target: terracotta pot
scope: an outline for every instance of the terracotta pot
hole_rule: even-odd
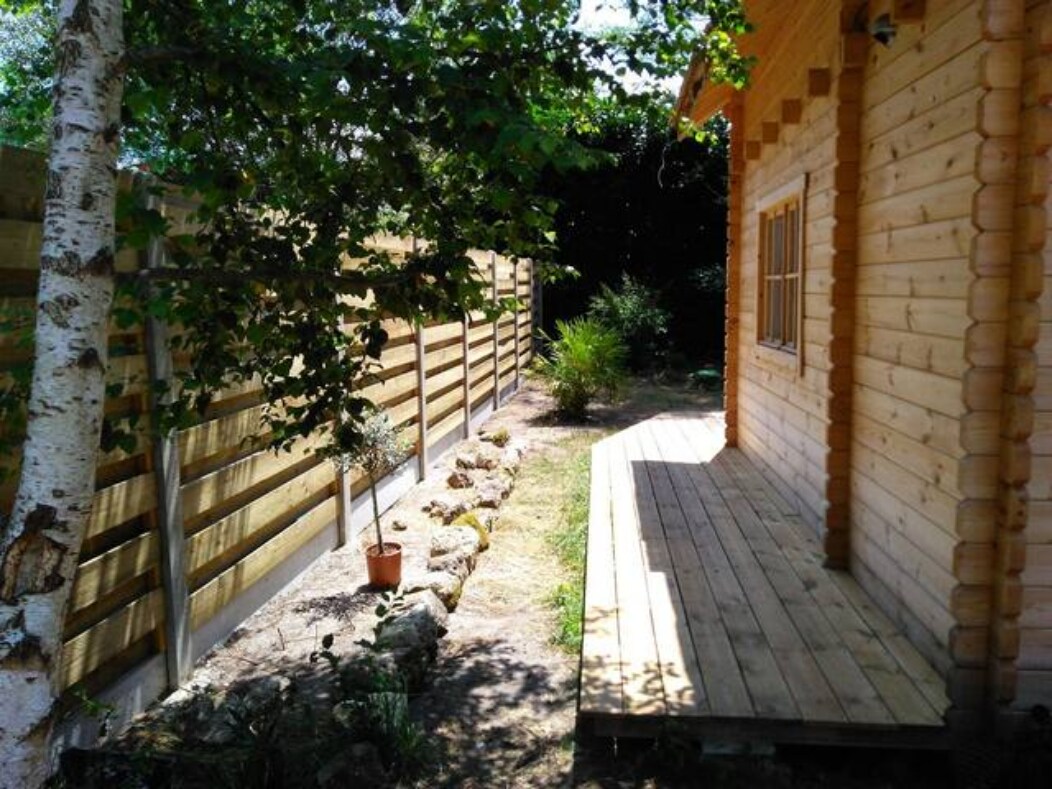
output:
[[[381,556],[378,545],[371,545],[366,550],[367,572],[370,586],[377,589],[390,589],[395,588],[401,583],[401,562],[402,558],[401,545],[393,542],[385,541],[383,545],[385,551]]]

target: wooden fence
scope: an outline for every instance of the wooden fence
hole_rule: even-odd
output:
[[[258,433],[263,405],[260,389],[249,384],[221,393],[200,423],[166,439],[149,431],[151,380],[169,377],[175,365],[166,343],[167,326],[150,321],[130,330],[111,327],[109,383],[124,383],[123,393],[106,401],[109,415],[139,415],[141,426],[134,449],[99,453],[96,497],[81,554],[66,625],[60,685],[117,703],[122,718],[186,679],[196,659],[324,552],[348,541],[369,520],[362,477],[338,474],[333,465],[310,452],[319,439],[301,439],[292,452],[277,454],[245,439]],[[363,391],[416,439],[413,457],[380,484],[381,504],[386,508],[421,477],[439,454],[466,435],[517,388],[523,366],[532,358],[533,267],[489,253],[471,254],[496,297],[517,296],[523,309],[490,323],[479,313],[459,322],[416,326],[391,321],[379,379]],[[0,147],[0,311],[33,310],[38,268],[45,166],[40,154]],[[0,332],[0,376],[32,354]],[[162,252],[160,243],[144,254],[124,251],[118,258],[118,271],[134,271]],[[411,251],[413,242],[383,237],[374,243],[397,258]],[[161,206],[177,226],[190,208],[173,200]],[[10,512],[14,479],[0,486],[0,512]]]

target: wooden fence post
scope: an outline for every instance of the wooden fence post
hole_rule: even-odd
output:
[[[493,377],[494,381],[493,402],[493,407],[496,411],[500,405],[499,351],[499,322],[500,318],[499,314],[494,318],[493,329]],[[497,257],[495,252],[490,252],[492,284],[492,297],[495,304],[498,300],[499,294],[497,263]]]
[[[536,277],[535,264],[531,259],[530,264],[531,313],[531,333],[533,340],[533,352],[537,353],[540,349],[541,340],[538,332],[543,327],[542,320],[542,286],[540,280]]]
[[[518,270],[518,260],[513,258],[512,263],[513,294],[516,301],[516,305],[513,315],[513,331],[515,362],[515,370],[514,385],[515,391],[518,391],[520,386],[520,339],[519,335],[520,331],[519,320],[520,310],[518,304],[519,293]]]
[[[421,481],[427,477],[428,459],[428,424],[427,407],[426,349],[425,334],[426,328],[424,320],[417,320],[416,325],[415,339],[416,347],[416,372],[418,407],[418,476]],[[411,250],[414,255],[417,250],[417,240],[414,236],[411,241]]]
[[[461,348],[463,359],[463,381],[462,388],[464,425],[463,432],[464,438],[469,438],[472,434],[472,427],[471,420],[472,416],[471,403],[470,368],[469,352],[470,348],[470,314],[465,314],[462,324]]]
[[[189,595],[185,570],[185,538],[181,498],[181,480],[180,457],[176,431],[172,429],[163,433],[158,429],[157,410],[172,403],[173,362],[169,346],[169,328],[165,322],[148,315],[145,324],[145,346],[151,385],[149,389],[151,424],[154,428],[151,442],[157,498],[161,580],[165,614],[165,656],[168,688],[175,689],[189,678],[193,666],[189,611]],[[149,269],[161,268],[164,263],[164,239],[154,237],[149,243],[145,262]],[[160,209],[161,201],[151,195],[146,202],[149,208]]]
[[[425,364],[426,360],[425,325],[423,321],[417,321],[415,334],[416,352],[416,371],[418,406],[418,457],[419,479],[422,480],[426,478],[428,463],[428,430],[426,376]]]

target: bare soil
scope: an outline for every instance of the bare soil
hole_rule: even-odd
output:
[[[469,787],[570,786],[573,782],[573,750],[578,658],[553,645],[554,615],[546,599],[567,576],[548,540],[565,518],[564,462],[603,436],[650,415],[672,408],[716,407],[716,398],[675,387],[639,385],[618,406],[596,406],[586,422],[569,425],[556,421],[552,401],[539,383],[527,379],[519,392],[481,428],[489,433],[503,427],[526,452],[515,488],[499,512],[488,551],[482,553],[443,638],[425,690],[412,699],[412,713],[434,744],[433,769],[417,785]],[[357,542],[320,558],[307,572],[248,619],[228,639],[205,656],[188,685],[190,693],[215,694],[278,676],[302,682],[323,669],[308,660],[330,634],[333,654],[352,652],[355,640],[370,636],[379,595],[365,587],[364,546],[373,541],[368,528]],[[444,488],[447,474],[440,467],[382,517],[386,537],[403,544],[404,578],[422,571],[426,565],[432,522],[422,507]]]
[[[622,404],[594,408],[587,422],[568,426],[555,421],[552,401],[538,383],[528,380],[521,391],[482,428],[491,432],[503,427],[526,451],[515,489],[500,511],[488,551],[481,555],[442,641],[426,688],[412,699],[412,716],[424,727],[434,748],[429,771],[414,785],[422,787],[765,787],[923,787],[944,785],[952,772],[944,755],[806,748],[781,749],[773,756],[711,757],[697,741],[670,737],[660,741],[575,742],[574,722],[579,658],[551,645],[556,623],[546,598],[567,577],[550,543],[550,535],[561,527],[567,500],[565,463],[603,436],[663,411],[717,409],[719,397],[670,385],[636,384]],[[308,658],[331,633],[333,654],[348,651],[355,640],[369,633],[378,596],[361,585],[365,572],[362,545],[371,542],[368,529],[360,542],[326,555],[298,580],[260,610],[203,661],[192,679],[195,687],[219,689],[279,676],[299,678],[319,670]],[[436,471],[383,517],[386,536],[403,544],[406,576],[426,566],[431,520],[421,507],[445,486],[446,474]],[[392,532],[396,520],[406,528]]]

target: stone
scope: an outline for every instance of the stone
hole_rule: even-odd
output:
[[[488,550],[490,543],[489,535],[490,531],[481,521],[476,512],[472,511],[462,515],[453,521],[452,526],[468,526],[474,529],[480,538],[479,551],[482,552]]]
[[[447,479],[447,484],[449,488],[459,489],[470,488],[474,484],[469,474],[461,470],[453,470]]]
[[[447,554],[460,553],[473,556],[479,552],[481,545],[480,537],[475,529],[470,526],[449,526],[432,529],[429,557],[443,556]]]
[[[432,516],[440,518],[445,523],[449,523],[458,516],[471,509],[472,503],[464,498],[450,494],[439,494],[432,499],[429,506],[429,511]]]
[[[448,613],[445,607],[435,594],[428,589],[405,596],[391,617],[383,626],[376,641],[376,649],[388,651],[421,649],[431,652],[440,637],[447,632]]]
[[[498,467],[500,462],[501,452],[498,448],[490,444],[485,444],[475,441],[469,441],[456,450],[455,459],[455,467],[462,469],[476,469],[491,470]]]
[[[486,508],[498,508],[506,497],[510,494],[513,484],[510,475],[503,473],[488,476],[476,484],[476,491],[478,495],[478,506]]]
[[[523,451],[519,446],[513,445],[509,445],[503,451],[500,458],[500,467],[511,475],[516,475],[521,465],[523,455]]]
[[[348,693],[366,693],[376,690],[383,677],[396,677],[399,670],[397,662],[391,654],[360,648],[358,652],[352,652],[348,659],[340,663],[337,669],[340,677],[340,686]]]
[[[408,594],[424,590],[429,590],[436,595],[448,611],[454,611],[463,592],[464,579],[457,574],[443,571],[430,571],[418,577],[412,578],[404,582],[403,587]]]
[[[476,554],[466,554],[458,552],[430,558],[427,567],[430,572],[441,572],[451,574],[459,578],[462,582],[473,572],[476,562]]]
[[[408,529],[408,525],[405,521],[395,518],[391,523],[391,527],[393,531],[405,531]]]

